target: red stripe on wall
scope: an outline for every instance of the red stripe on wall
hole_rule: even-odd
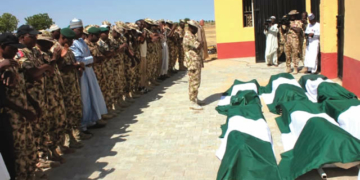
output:
[[[343,69],[344,67],[343,76],[343,86],[350,91],[354,93],[359,97],[360,97],[360,61],[346,56],[344,56],[344,61],[343,59],[344,64]]]
[[[248,42],[244,42],[224,43],[218,43],[217,46],[218,58],[221,59],[235,58],[248,57],[254,57],[255,55],[255,43],[254,41],[250,41]]]
[[[321,74],[326,76],[330,79],[333,79],[338,77],[338,70],[337,57],[337,53],[321,53]]]

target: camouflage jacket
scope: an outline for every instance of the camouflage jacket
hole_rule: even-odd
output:
[[[105,41],[104,41],[101,39],[99,39],[98,43],[100,52],[103,54],[112,50],[113,50],[111,46],[111,44],[110,39],[108,39]]]
[[[46,96],[46,100],[48,103],[49,98],[53,98],[58,100],[62,97],[61,94],[65,91],[63,82],[60,71],[57,64],[56,64],[52,67],[54,67],[54,72],[53,74],[45,73],[46,77],[45,85],[46,89],[45,88]],[[52,62],[50,62],[52,55],[52,53],[50,52],[41,52],[43,58],[43,62],[46,64],[50,64]]]
[[[287,34],[287,38],[300,38],[296,32],[291,29],[291,27],[297,27],[303,29],[303,24],[300,20],[296,20],[294,21],[290,21],[290,29],[288,30]],[[303,35],[303,31],[302,33],[301,31],[299,35],[301,36]]]
[[[112,37],[110,40],[110,44],[111,46],[114,50],[118,50],[119,48],[124,42],[121,38],[118,38],[116,39]],[[115,56],[114,59],[114,65],[118,65],[122,63],[120,62],[123,62],[125,57],[123,56],[125,56],[124,52],[122,52],[118,51]]]
[[[17,82],[14,87],[6,87],[5,91],[7,100],[12,102],[18,106],[23,108],[26,109],[28,108],[26,87],[25,83],[24,74],[19,72],[19,69],[16,67],[11,67],[4,71],[9,71],[15,74],[17,78]],[[15,125],[23,123],[21,121],[25,119],[21,118],[11,118],[11,124]],[[6,113],[12,114],[16,114],[20,115],[17,117],[22,117],[19,113],[11,109],[7,108],[5,108]],[[4,60],[0,60],[1,63]]]
[[[185,30],[183,29],[179,26],[178,26],[175,32],[179,35],[178,38],[179,36],[178,41],[178,46],[182,46],[183,40],[185,34]]]
[[[168,37],[167,41],[169,48],[172,48],[177,46],[179,39],[179,33],[175,32],[174,32],[172,37]],[[172,29],[166,28],[167,34],[170,34],[171,30]]]
[[[45,84],[46,78],[44,73],[43,77],[38,81],[34,81],[29,77],[26,76],[27,70],[34,68],[38,68],[42,65],[44,64],[41,52],[37,50],[37,48],[30,49],[26,48],[22,48],[24,49],[20,49],[16,56],[16,58],[19,63],[21,71],[24,72],[26,88],[27,91],[32,98],[39,103],[40,108],[44,108],[45,106]]]
[[[201,68],[203,65],[203,61],[201,58],[201,48],[199,48],[200,44],[195,35],[194,36],[191,32],[187,31],[185,34],[183,41],[183,46],[185,54],[185,66],[190,70],[195,70]]]

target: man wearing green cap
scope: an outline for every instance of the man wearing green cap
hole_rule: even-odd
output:
[[[72,134],[70,134],[71,141],[74,141],[74,139],[79,142],[81,140],[90,139],[92,136],[88,134],[81,133],[80,130],[82,114],[82,107],[80,86],[79,81],[85,65],[81,62],[77,62],[73,53],[69,48],[73,45],[73,40],[75,37],[75,33],[71,29],[67,28],[60,29],[60,37],[58,40],[58,45],[53,48],[61,48],[61,52],[62,62],[58,65],[61,72],[61,76],[64,83],[63,90],[64,88],[63,95],[66,113],[69,125],[72,130]]]
[[[17,62],[12,59],[18,51],[18,48],[24,48],[25,46],[19,42],[17,37],[10,33],[4,33],[0,35],[0,71],[3,78],[2,80],[7,80],[6,76],[11,78],[10,74],[16,78],[4,84],[5,88],[5,100],[0,102],[3,106],[3,113],[7,115],[8,119],[1,119],[0,126],[1,139],[0,150],[2,154],[11,179],[15,179],[15,177],[22,179],[30,178],[34,173],[36,161],[36,148],[32,133],[33,129],[31,125],[37,118],[36,114],[29,110],[28,98],[26,90],[26,86],[23,72],[19,71],[19,67]]]
[[[114,84],[113,63],[114,51],[111,46],[109,36],[109,30],[106,25],[102,25],[101,27],[100,25],[100,38],[98,41],[99,49],[105,58],[104,62],[103,63],[103,69],[106,69],[106,73],[103,73],[102,78],[100,81],[100,86],[102,90],[105,100],[106,104],[109,114],[101,116],[105,119],[109,119],[113,118],[116,114],[117,113],[113,110],[114,98]]]

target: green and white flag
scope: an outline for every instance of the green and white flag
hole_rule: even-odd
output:
[[[279,114],[279,110],[277,110],[277,106],[282,103],[291,101],[304,100],[308,100],[304,90],[302,89],[300,85],[297,81],[291,74],[286,73],[282,73],[280,74],[271,76],[270,80],[267,86],[263,87],[260,88],[260,94],[264,101],[267,105],[270,111],[274,113]]]
[[[334,119],[336,120],[340,127],[355,137],[355,138],[360,139],[360,101],[356,99],[353,99],[349,100],[335,100],[327,101],[323,102],[323,108],[326,113]]]
[[[299,82],[301,86],[306,92],[306,94],[311,101],[316,103],[317,102],[321,103],[322,102],[326,100],[337,100],[348,99],[352,99],[356,98],[355,94],[351,93],[341,86],[330,80],[326,77],[322,75],[304,75],[306,76],[302,76]]]
[[[228,109],[234,106],[238,106],[250,104],[261,104],[260,100],[257,94],[258,94],[259,88],[260,87],[257,81],[253,80],[246,82],[235,80],[233,85],[224,93],[223,94],[220,100],[216,109],[220,114],[226,115]]]
[[[222,130],[225,132],[224,139],[221,139],[221,144],[215,155],[222,161],[218,172],[217,179],[220,180],[245,179],[269,179],[276,180],[280,178],[276,161],[273,149],[273,145],[270,130],[262,114],[261,108],[257,105],[248,105],[246,106],[230,108],[228,113],[227,128]]]
[[[276,119],[277,123],[282,134],[283,145],[286,152],[281,155],[282,157],[279,167],[281,178],[285,180],[292,180],[314,169],[321,168],[324,164],[343,163],[351,163],[360,161],[360,140],[354,137],[339,126],[336,121],[327,114],[321,109],[321,104],[315,104],[309,101],[294,101],[281,104],[282,116]]]

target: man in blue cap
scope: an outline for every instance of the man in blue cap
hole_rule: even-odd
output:
[[[75,32],[76,36],[74,40],[73,44],[70,48],[74,54],[77,62],[83,62],[86,66],[80,81],[81,93],[83,108],[83,114],[81,126],[83,133],[88,134],[92,134],[86,128],[92,126],[100,127],[104,127],[106,124],[106,122],[101,120],[101,115],[107,114],[107,110],[103,95],[99,86],[96,76],[92,67],[94,59],[90,52],[90,49],[82,38],[83,30],[83,22],[79,19],[73,19],[70,23],[70,28]]]

